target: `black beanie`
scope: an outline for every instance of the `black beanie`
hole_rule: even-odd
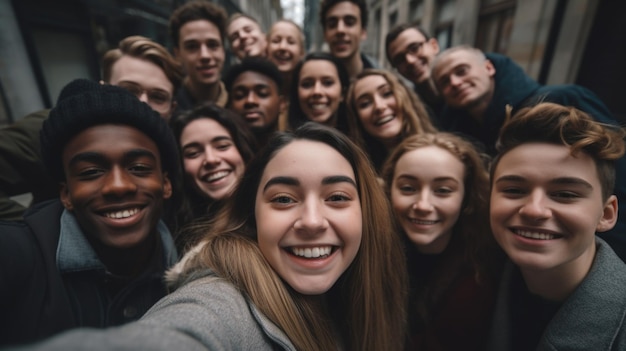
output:
[[[44,122],[40,133],[42,160],[54,179],[58,181],[65,181],[62,160],[62,155],[64,147],[75,135],[92,126],[106,124],[118,124],[131,126],[142,132],[154,141],[159,150],[163,170],[167,172],[170,179],[174,184],[179,173],[179,156],[177,144],[171,131],[166,121],[148,105],[126,90],[117,86],[105,85],[86,79],[76,79],[65,86],[60,93],[56,106],[50,111],[49,116]]]

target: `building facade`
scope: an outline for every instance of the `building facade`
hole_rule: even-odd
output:
[[[0,127],[37,110],[52,107],[62,87],[72,79],[79,78],[100,79],[100,60],[106,51],[117,46],[120,40],[130,35],[144,35],[171,49],[172,45],[168,32],[169,17],[173,10],[186,1],[180,0],[60,0],[56,1],[36,0],[0,0]],[[212,0],[226,9],[229,14],[240,12],[255,16],[266,29],[274,21],[283,15],[279,0]]]

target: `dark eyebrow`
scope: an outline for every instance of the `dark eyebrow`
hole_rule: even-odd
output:
[[[571,177],[558,177],[560,178],[551,179],[548,183],[555,184],[562,184],[581,185],[592,190],[593,186],[589,183],[581,178]],[[522,182],[527,180],[521,176],[513,175],[506,175],[497,179],[495,182],[496,183],[507,181],[516,182]]]
[[[105,156],[102,153],[91,151],[75,154],[69,161],[68,164],[70,167],[79,162],[89,162],[103,164],[109,162]],[[125,152],[123,157],[125,161],[136,159],[142,157],[146,157],[150,158],[155,161],[158,159],[156,155],[148,150],[142,149],[132,149],[126,152]]]
[[[301,184],[300,183],[298,179],[291,177],[278,176],[278,177],[271,178],[265,185],[263,189],[264,192],[268,187],[269,187],[276,184],[281,184],[293,186],[297,186]]]
[[[352,178],[345,176],[338,175],[336,176],[330,176],[323,178],[322,183],[324,185],[346,182],[353,185],[356,189],[357,186],[355,182]]]

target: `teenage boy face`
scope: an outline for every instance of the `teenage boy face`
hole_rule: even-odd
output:
[[[335,56],[342,59],[347,59],[359,54],[360,46],[360,42],[366,38],[366,32],[362,25],[360,18],[360,10],[357,4],[347,1],[337,3],[337,4],[329,9],[326,14],[324,29],[324,36],[325,40],[329,46],[331,53]]]
[[[528,143],[519,146],[506,153],[497,165],[493,175],[490,208],[490,219],[493,233],[497,241],[514,263],[521,267],[522,271],[528,270],[569,274],[585,274],[591,264],[595,254],[595,232],[610,230],[615,223],[617,215],[617,201],[615,196],[611,196],[607,201],[602,201],[601,188],[594,160],[587,153],[579,153],[572,157],[569,147],[545,143]]]
[[[283,105],[283,100],[280,95],[277,85],[272,79],[260,73],[252,71],[247,71],[239,75],[233,82],[230,94],[231,98],[230,109],[245,118],[246,122],[253,128],[258,129],[263,129],[275,126]]]
[[[387,49],[393,67],[403,76],[412,82],[417,84],[421,84],[429,81],[430,75],[431,64],[435,57],[439,52],[439,46],[437,40],[433,38],[427,40],[424,35],[414,28],[408,28],[399,34],[397,38],[390,43]]]
[[[205,85],[210,85],[218,83],[220,79],[225,57],[223,44],[219,29],[215,24],[206,20],[196,20],[185,23],[180,29],[179,42],[178,47],[174,48],[174,52],[176,57],[182,64],[189,78],[194,84]]]
[[[170,181],[162,169],[158,147],[149,137],[133,127],[121,125],[99,125],[84,130],[73,138],[64,148],[62,158],[66,181],[62,184],[60,196],[65,208],[74,214],[81,228],[90,242],[100,245],[117,248],[131,248],[143,243],[154,231],[162,212],[163,200],[171,196],[172,189]]]
[[[111,76],[109,84],[119,86],[128,90],[138,97],[142,101],[146,103],[161,115],[165,119],[169,119],[175,105],[173,101],[174,95],[174,88],[171,82],[160,67],[150,61],[125,55],[114,63],[111,70]]]
[[[240,17],[231,22],[227,29],[227,33],[233,53],[240,59],[247,57],[266,56],[266,49],[267,43],[265,33],[263,33],[258,23],[246,17]]]

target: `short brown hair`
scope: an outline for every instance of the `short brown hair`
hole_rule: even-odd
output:
[[[547,102],[542,102],[534,106],[523,108],[511,117],[510,111],[507,111],[507,120],[501,129],[497,145],[498,154],[494,160],[491,169],[492,176],[502,156],[514,148],[523,144],[534,142],[542,142],[566,146],[570,148],[570,153],[574,155],[579,152],[584,152],[593,158],[596,165],[598,176],[602,189],[602,198],[605,202],[613,192],[615,181],[615,161],[624,155],[626,130],[622,127],[600,123],[584,112],[575,108]]]
[[[169,21],[169,29],[171,39],[175,47],[179,47],[180,32],[180,28],[188,22],[199,20],[205,20],[211,22],[219,29],[222,42],[224,42],[226,29],[227,14],[224,8],[216,4],[203,0],[194,0],[186,3],[177,8],[172,14]]]
[[[179,64],[163,46],[156,42],[142,36],[129,36],[120,41],[118,47],[107,51],[103,57],[102,62],[102,78],[104,82],[110,82],[112,74],[113,65],[123,56],[128,56],[145,60],[153,63],[162,69],[168,79],[173,84],[174,95],[182,83],[183,75],[183,71]]]

